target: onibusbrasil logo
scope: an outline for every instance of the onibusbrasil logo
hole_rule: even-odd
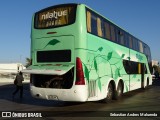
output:
[[[26,117],[33,118],[37,118],[42,117],[42,114],[38,112],[2,112],[2,113],[1,117],[6,118],[22,118]]]

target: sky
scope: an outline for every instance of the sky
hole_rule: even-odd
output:
[[[160,0],[1,0],[0,3],[0,63],[15,63],[20,62],[24,64],[27,57],[30,58],[30,46],[31,20],[32,16],[35,12],[47,7],[59,4],[66,3],[83,3],[109,19],[113,22],[133,35],[149,45],[151,50],[152,59],[156,60],[160,62],[160,7]]]

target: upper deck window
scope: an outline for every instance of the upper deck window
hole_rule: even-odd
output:
[[[76,6],[78,5],[72,4],[70,5],[62,5],[50,7],[46,9],[40,11],[35,14],[35,19],[34,24],[35,28],[39,29],[52,28],[68,25],[73,24],[75,22],[76,10]]]

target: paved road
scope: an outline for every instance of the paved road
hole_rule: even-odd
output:
[[[117,111],[119,114],[119,111],[129,112],[133,112],[134,111],[136,115],[136,111],[148,111],[148,113],[152,112],[153,111],[157,113],[160,111],[160,80],[153,80],[153,85],[148,88],[148,89],[144,90],[140,89],[123,95],[121,99],[116,101],[112,101],[112,102],[107,104],[99,102],[87,102],[83,103],[67,102],[49,101],[32,98],[29,92],[29,84],[25,84],[24,87],[24,98],[21,102],[18,95],[16,96],[14,101],[12,101],[12,93],[15,88],[14,89],[15,86],[11,84],[4,85],[0,85],[0,111],[33,111],[45,112],[42,114],[45,114],[43,116],[47,114],[48,115],[52,114],[52,117],[57,116],[53,119],[75,119],[78,117],[85,116],[89,116],[90,119],[104,119],[112,113]],[[83,120],[87,119],[88,120],[88,117],[82,117]],[[153,118],[151,117],[143,118],[146,119],[151,119]],[[59,116],[70,116],[64,118]],[[118,118],[116,117],[110,117],[113,119]],[[76,116],[77,117],[68,118],[72,116]],[[117,117],[119,118],[117,119],[123,118],[124,120],[124,117]],[[95,112],[95,111],[99,111],[100,112]],[[153,117],[156,120],[157,118]]]

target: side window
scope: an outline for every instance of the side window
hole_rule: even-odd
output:
[[[98,36],[103,37],[102,27],[102,23],[101,19],[97,17],[97,26]]]
[[[111,27],[111,39],[112,41],[116,41],[115,32],[115,28],[112,24]]]
[[[148,57],[146,58],[150,57],[148,55],[148,49],[147,45],[144,45],[144,54]]]
[[[131,63],[130,62],[131,69],[130,73],[133,74],[138,74],[138,63],[136,62],[130,61]]]
[[[123,60],[123,65],[127,74],[130,74],[130,68],[129,61],[127,60]]]
[[[129,36],[129,46],[132,50],[133,48],[133,41],[131,36]]]
[[[105,19],[101,18],[101,25],[102,37],[105,38],[105,31],[104,20]]]
[[[139,51],[140,51],[139,45],[139,41],[140,40],[136,39],[136,50]]]
[[[133,49],[137,51],[139,51],[139,46],[138,42],[139,40],[135,38],[133,38],[133,44],[134,48]]]
[[[136,50],[136,40],[137,39],[133,38],[133,49]]]
[[[151,56],[150,49],[146,44],[145,47],[146,45],[145,49],[145,53],[147,57],[149,62],[151,61]]]
[[[124,32],[121,31],[120,34],[121,45],[125,45]]]
[[[139,51],[143,53],[143,45],[141,41],[139,41]]]
[[[98,15],[92,12],[88,11],[86,12],[87,16],[87,30],[88,32],[93,34],[97,36],[104,37],[104,31],[103,28],[104,30],[103,21],[99,16],[98,18]]]
[[[87,13],[87,31],[91,33],[91,14],[88,10]]]
[[[140,74],[141,72],[141,63],[136,62],[127,60],[123,60],[123,65],[127,74]]]
[[[117,42],[122,45],[125,45],[124,32],[120,30],[117,30]]]
[[[135,38],[133,38],[133,49],[137,51],[139,51],[139,49],[138,40]]]
[[[105,38],[110,40],[111,38],[111,36],[110,33],[111,35],[110,31],[110,27],[109,23],[105,22],[104,23],[104,36]]]
[[[146,46],[147,45],[143,44],[143,52],[146,56]]]
[[[129,36],[126,32],[125,35],[125,42],[126,40],[125,46],[128,47],[129,47],[129,42],[130,44],[129,40]]]
[[[91,33],[95,35],[97,35],[97,18],[93,13],[91,16]]]

